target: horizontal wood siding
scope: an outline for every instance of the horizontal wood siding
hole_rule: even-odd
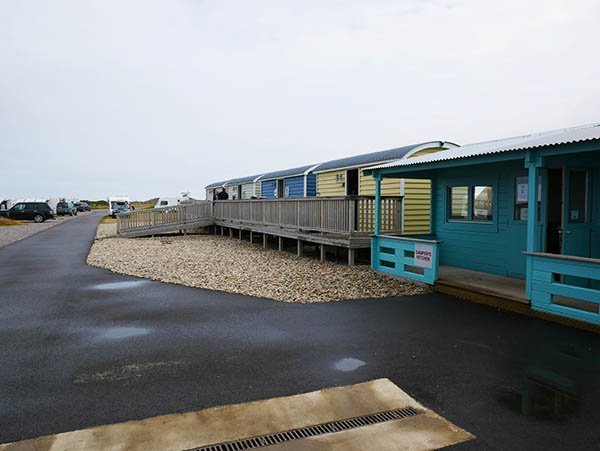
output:
[[[428,233],[430,228],[430,199],[431,193],[429,180],[409,179],[404,179],[404,203],[403,207],[404,217],[404,225],[403,232],[409,234],[415,234]]]
[[[401,196],[401,184],[400,179],[387,178],[382,180],[381,187],[381,196]],[[361,169],[359,177],[359,194],[367,196],[375,196],[375,182],[372,176],[364,176]]]
[[[330,171],[330,172],[317,173],[317,195],[322,197],[345,196],[345,171]],[[341,178],[335,178],[338,174]]]
[[[440,264],[454,266],[506,276],[525,277],[525,258],[521,253],[526,250],[526,221],[515,221],[513,217],[514,195],[514,178],[526,174],[522,161],[507,163],[486,165],[439,171],[433,179],[434,187],[433,193],[435,205],[433,232],[436,239],[441,241]],[[492,185],[494,190],[493,195],[493,210],[494,218],[492,222],[460,221],[451,221],[447,220],[448,199],[447,194],[448,186]]]
[[[265,181],[261,182],[261,197],[266,198],[275,198],[275,194],[277,182],[276,180],[267,180],[269,181]]]
[[[255,196],[258,198],[262,197],[261,196],[261,183],[262,182],[258,181],[254,183],[255,187]]]
[[[307,189],[306,196],[308,197],[312,197],[316,196],[317,188],[317,178],[316,174],[312,173],[311,173],[307,175]]]
[[[229,196],[229,199],[237,199],[238,197],[238,185],[231,185],[233,186],[228,186],[227,185],[226,190]]]
[[[251,182],[251,183],[242,184],[242,199],[250,199],[254,196],[258,197],[255,193],[255,184]]]
[[[297,176],[295,177],[291,177],[284,179],[284,192],[284,196],[290,198],[300,198],[304,197],[304,176]]]

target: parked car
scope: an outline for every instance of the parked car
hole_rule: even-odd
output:
[[[116,218],[117,213],[122,213],[129,212],[130,208],[128,202],[124,202],[118,201],[113,204],[111,217]]]
[[[37,223],[41,223],[48,219],[55,219],[56,215],[48,203],[44,202],[19,202],[11,208],[7,210],[0,210],[0,216],[2,216],[17,220],[32,220]]]
[[[77,215],[77,209],[73,203],[69,202],[59,202],[57,205],[56,214],[60,216],[70,215],[71,216]]]
[[[74,204],[77,210],[78,211],[80,212],[91,211],[91,207],[87,203],[83,202],[78,202]]]

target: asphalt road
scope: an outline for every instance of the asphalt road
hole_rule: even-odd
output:
[[[291,394],[387,377],[423,404],[479,437],[452,449],[519,450],[572,450],[599,449],[600,341],[598,336],[437,294],[380,300],[297,305],[166,284],[117,275],[86,265],[85,261],[100,215],[81,217],[0,249],[0,443],[97,425]],[[520,401],[532,379],[543,380],[549,388],[535,390],[531,414],[523,415]],[[575,399],[557,404],[557,414],[552,413],[554,391],[570,391]]]

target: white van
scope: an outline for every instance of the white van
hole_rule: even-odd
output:
[[[113,217],[113,209],[114,209],[116,205],[122,205],[126,204],[128,208],[129,206],[129,197],[127,196],[109,196],[108,199],[108,203],[109,215]]]
[[[178,204],[191,201],[189,196],[191,192],[181,192],[181,196],[175,197],[160,197],[155,204],[155,208],[170,207],[180,205]]]

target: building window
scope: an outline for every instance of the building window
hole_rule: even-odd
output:
[[[526,176],[520,176],[515,178],[515,189],[514,212],[514,219],[518,221],[528,221],[528,204],[529,188],[528,184],[529,178]],[[542,178],[539,175],[538,182],[538,216],[540,215],[541,207]]]
[[[490,221],[493,219],[492,207],[493,201],[493,190],[492,186],[473,186],[473,220]]]
[[[468,219],[468,214],[469,188],[466,186],[455,186],[449,188],[450,208],[450,212],[449,219]]]

